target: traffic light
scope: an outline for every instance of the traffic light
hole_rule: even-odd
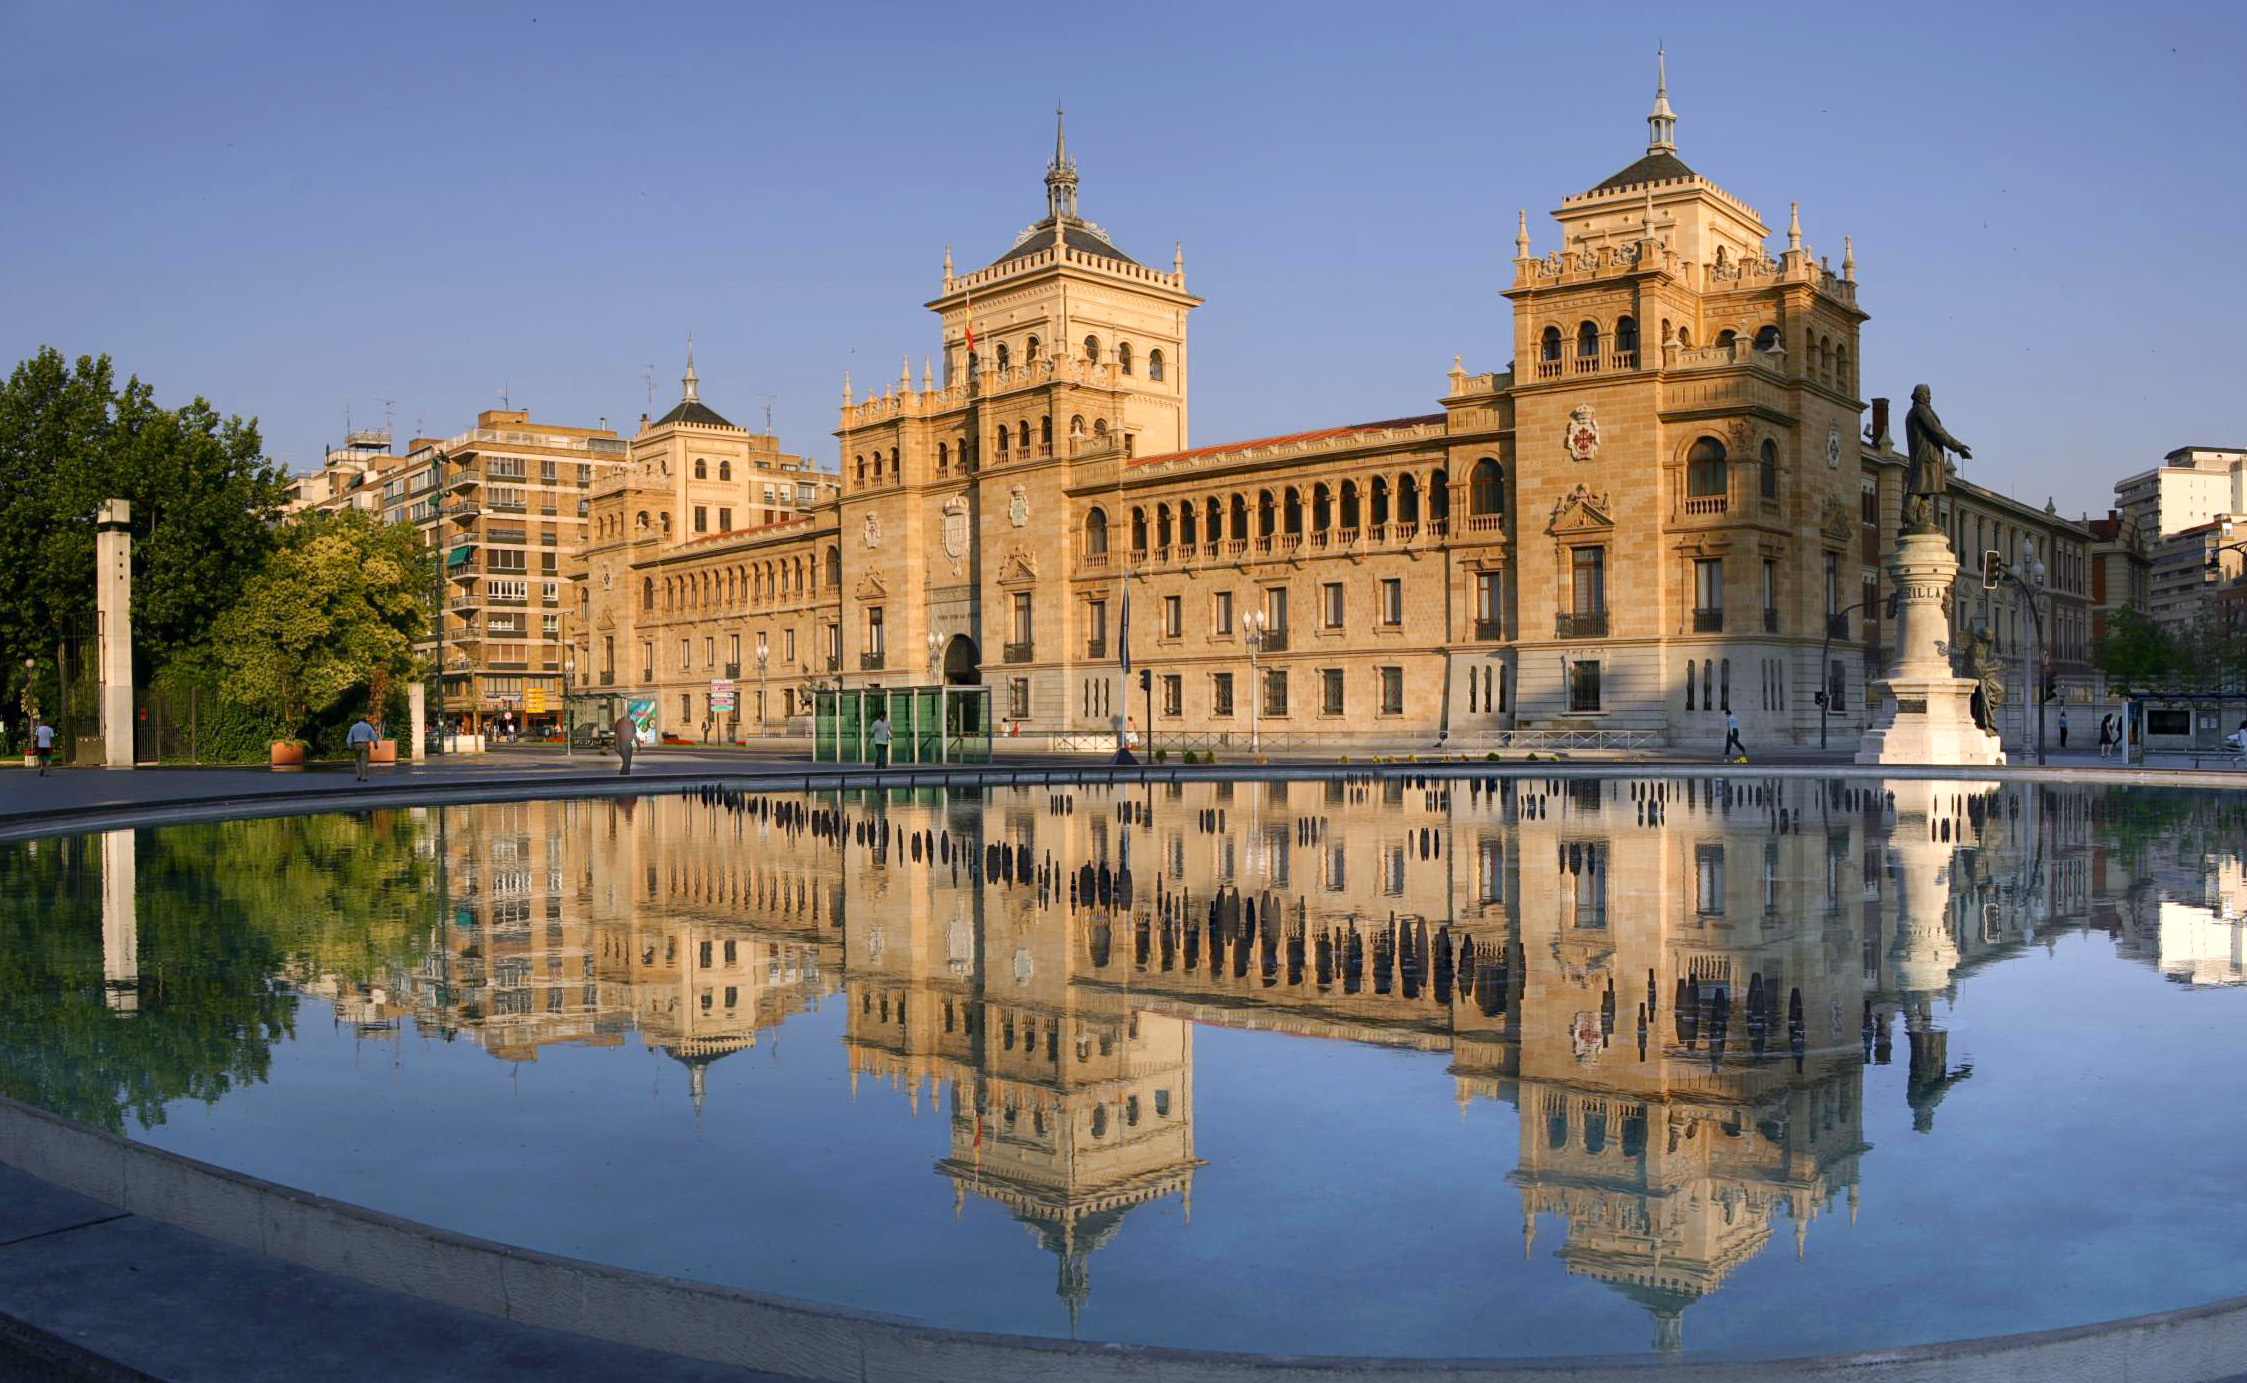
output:
[[[1993,590],[2000,584],[2003,570],[2001,553],[1995,549],[1986,549],[1983,555],[1982,570],[1982,585],[1985,590]]]
[[[1152,682],[1151,669],[1143,666],[1138,673],[1139,687],[1144,692],[1151,692]]]

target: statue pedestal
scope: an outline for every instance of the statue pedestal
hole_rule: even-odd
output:
[[[1945,605],[1959,565],[1945,535],[1937,530],[1902,534],[1886,565],[1898,595],[1897,644],[1890,674],[1873,684],[1880,695],[1854,761],[1861,764],[1991,765],[2006,762],[1998,736],[1976,725],[1971,711],[1975,680],[1953,675],[1946,643],[1950,627]]]

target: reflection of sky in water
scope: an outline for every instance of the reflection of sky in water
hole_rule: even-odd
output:
[[[138,836],[139,1013],[100,1009],[100,852],[46,842],[40,859],[0,854],[17,926],[68,942],[9,977],[16,994],[66,994],[37,1011],[65,1051],[17,1051],[5,1089],[64,1106],[62,1066],[125,1023],[153,1041],[213,946],[285,972],[303,997],[267,1068],[208,1103],[165,1086],[162,1123],[125,1131],[179,1152],[465,1232],[627,1266],[982,1329],[1067,1334],[1073,1302],[1084,1337],[1289,1352],[1492,1356],[1642,1350],[1673,1320],[1688,1349],[1774,1356],[2044,1328],[2193,1304],[2239,1291],[2234,1160],[2246,1079],[2222,1059],[2247,1024],[2223,944],[2239,906],[2239,809],[2221,798],[2060,790],[1963,817],[1971,850],[1931,849],[1911,798],[1903,825],[1821,808],[1809,785],[1787,786],[1800,827],[1774,832],[1770,799],[1717,812],[1677,782],[1651,825],[1640,785],[1583,797],[1430,800],[1298,785],[1289,803],[1191,786],[1130,829],[1139,915],[1156,923],[1154,874],[1183,869],[1196,921],[1228,860],[1243,885],[1287,856],[1282,919],[1305,923],[1304,981],[1264,984],[1253,944],[1245,976],[1161,964],[1158,926],[1143,970],[1121,917],[1098,965],[1088,917],[1018,885],[979,891],[893,846],[885,857],[678,800],[450,809],[441,852],[430,813],[172,828]],[[1503,1005],[1404,998],[1396,959],[1374,969],[1392,911],[1473,938],[1508,967]],[[1068,815],[1042,790],[997,795],[983,828],[1072,865],[1112,850],[1125,831],[1111,796],[1081,788]],[[1721,1063],[1676,1041],[1676,982],[1727,974],[1731,1030]],[[1779,1000],[1763,1057],[1748,1050],[1747,976],[1803,991],[1807,1055],[1796,1075]],[[1316,984],[1315,936],[1355,912],[1369,950],[1360,992]],[[976,810],[898,801],[891,821],[964,833]],[[41,866],[71,875],[60,905],[25,920]],[[230,849],[301,890],[229,883]],[[1646,970],[1658,972],[1650,1057],[1634,1049]],[[735,1009],[698,1007],[708,981],[738,981]],[[1868,1000],[1893,1058],[1866,1064]],[[202,910],[204,930],[175,941],[169,919]],[[217,1059],[161,1043],[145,1061]],[[1608,983],[1618,996],[1611,1036],[1598,1021]],[[1525,1255],[1524,1204],[1543,1208]]]

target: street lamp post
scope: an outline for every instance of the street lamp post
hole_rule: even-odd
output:
[[[2048,654],[2038,595],[2044,589],[2046,572],[2043,563],[2032,558],[2015,564],[2001,572],[2002,579],[2016,586],[2030,615],[2036,643],[2036,655],[2029,660],[2023,681],[2025,694],[2031,699],[2034,715],[2032,739],[2037,764],[2046,763],[2045,728],[2043,707],[2044,677],[2042,665]]]
[[[565,743],[565,757],[574,757],[574,727],[571,714],[571,699],[574,682],[575,660],[573,652],[565,654],[563,665],[564,678],[562,696],[562,725]]]
[[[1251,708],[1251,753],[1260,758],[1260,704],[1258,698],[1260,692],[1257,656],[1261,649],[1267,624],[1266,616],[1259,610],[1251,610],[1243,616],[1244,641],[1249,652],[1251,667],[1251,678],[1247,692]]]
[[[1861,601],[1828,615],[1818,671],[1820,683],[1814,697],[1820,711],[1820,749],[1825,750],[1828,744],[1828,718],[1832,693],[1830,647],[1837,629],[1846,629],[1845,621],[1848,615],[1862,608],[1865,602]]]
[[[767,703],[767,676],[769,660],[769,646],[760,639],[756,651],[756,663],[759,676],[758,729],[760,738],[769,738]]]

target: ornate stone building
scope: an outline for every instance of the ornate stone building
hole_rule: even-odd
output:
[[[1522,733],[1714,747],[1733,711],[1753,747],[1816,742],[1819,692],[1834,666],[1855,669],[1873,632],[1851,620],[1828,645],[1829,617],[1857,603],[1874,559],[1862,551],[1865,480],[1882,472],[1881,448],[1861,440],[1856,264],[1846,248],[1838,269],[1811,249],[1793,213],[1780,250],[1759,214],[1681,160],[1666,85],[1658,84],[1644,156],[1559,205],[1556,242],[1538,253],[1524,212],[1516,239],[1506,368],[1476,373],[1458,359],[1423,413],[1202,448],[1189,439],[1189,316],[1197,305],[1177,249],[1167,270],[1143,265],[1077,212],[1078,172],[1060,136],[1045,176],[1046,214],[991,263],[961,273],[947,249],[935,313],[942,359],[861,395],[846,376],[840,415],[840,501],[790,526],[725,538],[723,554],[631,529],[595,524],[593,572],[642,592],[629,611],[599,605],[578,657],[618,685],[661,691],[664,727],[694,736],[703,716],[685,679],[707,675],[689,651],[765,620],[794,631],[796,683],[766,717],[798,711],[803,689],[830,676],[847,685],[989,684],[1001,731],[1098,741],[1128,715],[1172,747],[1266,743],[1480,746]],[[738,558],[807,576],[747,605],[663,603],[677,581],[690,592]],[[1862,725],[1862,695],[1838,696],[1829,729],[1846,739]],[[1126,688],[1121,657],[1128,602],[1130,662],[1152,680]]]

